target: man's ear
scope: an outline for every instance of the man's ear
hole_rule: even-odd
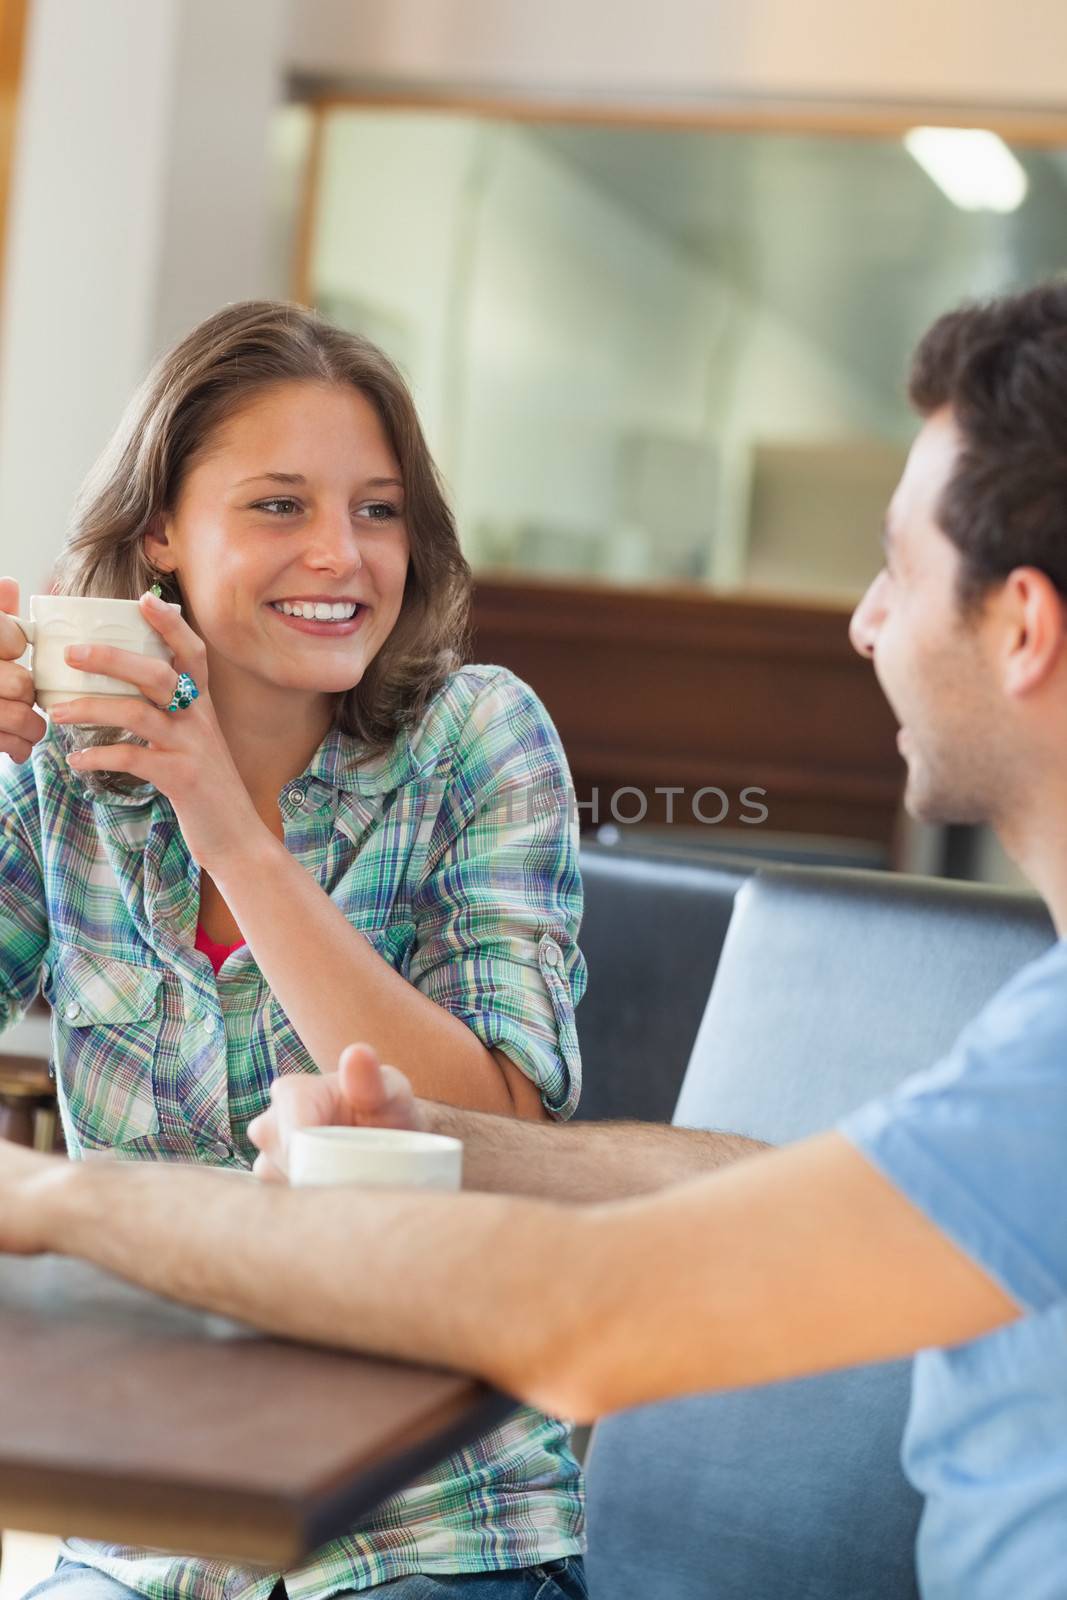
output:
[[[159,572],[170,573],[174,571],[176,563],[170,539],[170,519],[164,516],[156,518],[143,536],[144,553],[150,565]]]
[[[1059,591],[1046,574],[1037,568],[1025,567],[1013,570],[1006,580],[1002,597],[1009,623],[1004,664],[1004,687],[1010,695],[1024,696],[1042,685],[1062,660],[1067,639],[1067,608]]]

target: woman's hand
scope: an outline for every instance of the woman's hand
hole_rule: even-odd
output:
[[[27,760],[34,746],[46,733],[48,725],[34,707],[34,686],[30,671],[16,663],[27,647],[26,636],[11,618],[18,612],[19,596],[18,585],[9,577],[0,580],[0,750],[20,764]]]
[[[267,1181],[283,1181],[287,1178],[290,1141],[295,1128],[315,1126],[360,1126],[428,1131],[426,1115],[406,1076],[397,1068],[380,1063],[374,1050],[366,1044],[349,1045],[341,1054],[338,1073],[321,1075],[293,1074],[276,1079],[271,1087],[271,1108],[249,1123],[248,1136],[260,1151],[253,1169],[257,1176]]]
[[[66,702],[50,713],[53,723],[124,728],[147,743],[145,747],[125,743],[97,746],[70,754],[67,761],[76,773],[107,770],[125,773],[153,785],[170,800],[192,857],[208,873],[266,832],[228,750],[210,700],[205,645],[181,616],[179,608],[148,594],[140,599],[144,617],[166,642],[174,658],[174,665],[112,646],[68,646],[65,659],[80,669],[119,678],[141,691],[146,698],[89,696]],[[190,708],[173,712],[163,710],[173,696],[178,674],[189,673],[200,693]]]

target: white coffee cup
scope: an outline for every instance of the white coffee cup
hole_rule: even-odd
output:
[[[368,1186],[403,1187],[456,1190],[462,1186],[462,1141],[450,1137],[415,1131],[338,1126],[320,1126],[296,1130],[292,1135],[289,1154],[289,1180],[295,1186],[354,1184]]]
[[[11,617],[32,647],[31,668],[37,704],[45,710],[80,696],[129,696],[140,692],[127,682],[104,674],[83,671],[65,662],[64,651],[72,644],[109,645],[172,664],[172,654],[163,639],[146,621],[136,600],[37,594],[29,599],[30,618]]]

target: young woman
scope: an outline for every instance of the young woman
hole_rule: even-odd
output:
[[[0,776],[0,1023],[12,1020],[42,984],[54,1014],[54,1058],[69,1153],[251,1165],[248,1123],[266,1107],[275,1075],[333,1067],[344,1043],[361,1036],[403,1067],[425,1097],[528,1117],[569,1115],[580,1087],[573,1009],[585,979],[575,940],[581,905],[569,777],[556,734],[533,692],[502,668],[459,667],[470,579],[406,386],[376,348],[291,305],[252,302],[220,311],[170,351],[145,382],[83,492],[56,576],[59,592],[135,599],[172,651],[174,667],[100,644],[70,655],[76,665],[128,681],[129,699],[75,701],[39,718],[17,628],[0,614],[0,746],[18,762]],[[285,1581],[294,1600],[389,1585],[397,1600],[471,1586],[485,1599],[582,1594],[580,1484],[563,1425],[527,1410],[401,1494]],[[187,1600],[266,1600],[279,1576],[70,1539],[50,1588]],[[0,612],[17,610],[15,585],[4,584]]]

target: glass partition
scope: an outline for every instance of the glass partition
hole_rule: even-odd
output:
[[[285,112],[277,166],[293,193],[294,149],[319,124],[295,290],[338,322],[378,340],[408,373],[436,456],[452,490],[468,555],[477,569],[851,601],[878,565],[878,528],[915,424],[903,395],[908,354],[927,323],[956,302],[1034,280],[1067,264],[1067,158],[1059,149],[1000,149],[1017,185],[1008,195],[983,192],[953,199],[902,139],[499,120],[450,112],[351,106]]]

